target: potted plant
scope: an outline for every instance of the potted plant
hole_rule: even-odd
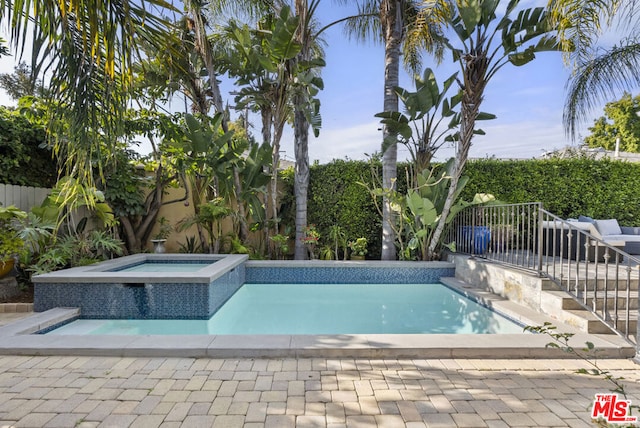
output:
[[[173,228],[169,222],[165,217],[161,217],[158,221],[159,227],[158,232],[156,233],[151,241],[154,246],[154,253],[165,253],[166,250],[164,245],[168,237],[172,232]]]
[[[315,225],[311,225],[306,228],[305,236],[301,238],[304,244],[307,248],[309,252],[309,257],[313,260],[317,259],[316,247],[320,238],[320,233],[316,229]]]
[[[351,260],[364,260],[367,253],[367,239],[363,237],[357,239],[354,241],[349,241],[348,246],[351,251],[351,255],[350,256]]]
[[[17,222],[21,219],[27,218],[27,214],[13,205],[8,207],[0,207],[0,278],[6,276],[13,268],[17,256],[24,252],[26,248],[24,240],[20,237]]]
[[[274,250],[276,259],[285,259],[289,252],[289,236],[287,235],[278,234],[268,238],[273,242],[274,246]]]

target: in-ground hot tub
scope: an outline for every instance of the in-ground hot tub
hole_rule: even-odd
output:
[[[75,307],[80,308],[82,318],[107,319],[129,318],[146,319],[209,319],[245,281],[245,263],[248,255],[168,254],[137,254],[83,267],[73,268],[34,276],[34,311],[40,312],[57,307]]]

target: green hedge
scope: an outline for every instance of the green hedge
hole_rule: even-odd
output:
[[[17,111],[4,107],[0,107],[0,183],[7,184],[41,187],[51,187],[55,185],[57,175],[56,162],[53,158],[50,150],[43,148],[46,138],[44,127],[31,121]]]
[[[366,258],[379,259],[381,246],[381,219],[376,209],[369,191],[357,182],[371,183],[371,165],[364,161],[354,161],[336,160],[328,164],[312,166],[310,173],[310,182],[308,206],[308,223],[315,224],[323,237],[327,237],[329,229],[332,225],[339,225],[345,230],[348,240],[354,240],[360,237],[366,237],[368,241],[368,254]]]
[[[463,194],[463,198],[470,200],[475,193],[491,193],[504,203],[542,202],[545,209],[563,218],[575,217],[586,215],[596,218],[617,218],[621,225],[640,225],[640,164],[616,161],[580,159],[564,160],[476,160],[468,162],[465,173],[471,178]],[[336,160],[331,163],[311,166],[308,213],[308,223],[316,224],[323,237],[327,236],[329,227],[336,224],[344,228],[350,240],[364,235],[369,241],[369,251],[368,258],[375,259],[380,257],[381,219],[367,190],[356,182],[371,182],[370,163],[365,161],[346,160]],[[284,183],[283,193],[289,196],[287,211],[295,209],[293,197],[292,177]],[[398,186],[404,188],[405,164],[400,164],[398,168]],[[283,213],[284,223],[293,225],[293,215]]]
[[[540,201],[546,210],[563,218],[576,218],[580,215],[586,215],[595,218],[615,218],[623,225],[640,225],[640,164],[609,160],[571,159],[553,159],[551,160],[522,160],[518,161],[480,160],[468,162],[465,173],[471,178],[464,192],[464,198],[470,198],[477,192],[493,193],[499,200],[509,203]]]

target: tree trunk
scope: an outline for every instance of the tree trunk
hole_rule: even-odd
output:
[[[384,111],[398,111],[398,98],[394,88],[399,85],[400,48],[402,39],[401,0],[383,0],[381,6],[381,20],[383,27],[385,43]],[[385,196],[383,199],[382,240],[381,260],[396,260],[395,235],[392,225],[395,221],[389,198]],[[382,185],[384,189],[394,189],[397,173],[397,146],[395,142],[387,146],[383,153],[382,164]],[[384,127],[383,136],[383,148],[392,136],[387,127]]]
[[[309,124],[301,107],[306,101],[302,95],[295,96],[296,108],[294,119],[295,147],[295,156],[296,160],[295,169],[295,191],[296,209],[295,260],[303,260],[307,258],[307,250],[302,239],[305,235],[307,224],[307,213],[309,174],[308,140],[309,132]]]
[[[294,98],[294,134],[295,156],[296,161],[294,183],[296,207],[296,226],[294,259],[299,260],[307,260],[307,251],[303,239],[306,233],[309,177],[309,160],[308,153],[309,123],[305,115],[305,111],[308,107],[310,102],[306,87],[299,87]],[[295,39],[301,44],[301,50],[295,60],[296,62],[308,60],[310,55],[310,46],[311,42],[308,0],[295,0],[295,6],[296,14],[300,20]]]
[[[463,70],[464,82],[463,95],[461,105],[461,115],[460,136],[453,170],[447,197],[438,223],[429,246],[428,257],[432,260],[436,255],[435,251],[446,225],[446,220],[454,203],[454,199],[458,183],[461,176],[468,157],[469,150],[471,146],[476,119],[480,110],[484,88],[486,83],[485,78],[487,70],[486,61],[483,56],[473,57],[469,56],[468,61]]]

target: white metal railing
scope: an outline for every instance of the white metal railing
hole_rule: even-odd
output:
[[[448,231],[447,242],[456,242],[456,252],[467,254],[535,272],[540,276],[549,278],[569,293],[583,306],[617,333],[636,344],[640,343],[637,324],[638,318],[638,284],[640,280],[640,258],[627,254],[622,246],[612,246],[593,234],[594,229],[583,223],[570,222],[562,219],[543,209],[541,203],[527,203],[471,207],[460,212],[451,223]]]

